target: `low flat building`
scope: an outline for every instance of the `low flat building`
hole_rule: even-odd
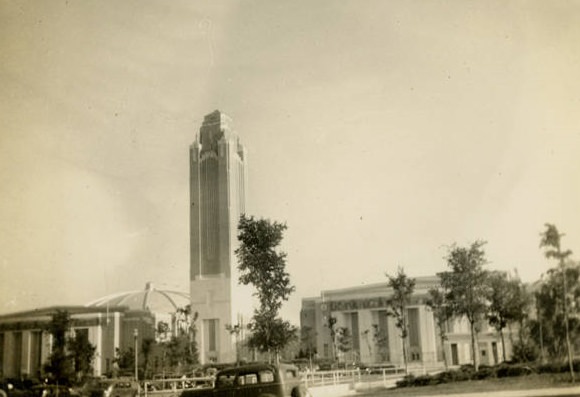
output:
[[[315,352],[315,357],[349,363],[382,364],[403,365],[403,347],[399,329],[395,326],[395,319],[387,315],[387,303],[394,291],[385,282],[348,288],[324,291],[317,297],[303,299],[301,312],[302,352]],[[439,278],[435,276],[415,278],[416,286],[407,309],[408,335],[406,339],[408,363],[412,365],[429,366],[444,366],[444,354],[449,366],[472,363],[470,331],[468,322],[463,318],[455,318],[448,321],[446,325],[447,340],[442,344],[433,314],[427,303],[429,289],[439,286]],[[478,344],[479,363],[490,365],[498,363],[502,356],[500,337],[495,330],[484,321],[479,325]],[[508,330],[504,330],[507,358],[511,356],[511,344]],[[329,319],[335,322],[332,326],[336,335],[333,341]],[[342,330],[346,330],[347,338],[339,336]]]
[[[95,347],[95,354],[93,363],[94,377],[112,373],[117,351],[124,351],[135,346],[135,337],[139,347],[144,339],[156,339],[160,341],[166,341],[180,329],[188,326],[192,315],[185,310],[190,301],[188,294],[175,291],[157,290],[152,283],[147,283],[145,290],[121,292],[98,299],[85,305],[56,306],[0,315],[0,378],[17,378],[26,377],[41,379],[43,366],[47,361],[52,349],[52,337],[48,330],[48,326],[54,314],[60,311],[67,311],[71,320],[69,336],[80,333]],[[163,334],[157,332],[160,323],[165,323],[167,332]]]
[[[67,311],[71,319],[69,336],[80,333],[95,347],[95,355],[93,363],[94,375],[99,376],[111,371],[116,349],[126,349],[134,345],[136,329],[138,338],[155,337],[154,319],[150,311],[138,310],[132,310],[127,307],[104,308],[79,306],[56,306],[45,308],[8,314],[0,316],[0,372],[4,378],[20,378],[24,377],[41,378],[43,365],[47,362],[52,346],[52,336],[48,331],[48,326],[54,314],[60,311]]]

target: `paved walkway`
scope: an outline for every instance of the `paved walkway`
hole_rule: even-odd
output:
[[[451,392],[446,396],[457,397],[545,397],[568,396],[566,397],[576,396],[580,397],[580,385],[577,386],[544,388],[521,390],[493,391],[477,392]],[[388,396],[394,389],[369,388],[359,387],[356,391],[351,389],[347,392],[342,394],[335,393],[332,397],[343,396],[348,396],[352,397],[361,396]],[[417,389],[417,394],[413,397],[442,397],[442,394],[422,394]],[[314,392],[311,397],[318,397]]]
[[[580,396],[580,386],[574,386],[572,387],[544,388],[538,389],[519,390],[499,391],[493,391],[470,393],[456,393],[450,394],[450,396],[473,397],[529,397],[552,396]],[[426,395],[423,397],[433,397],[433,395]],[[387,390],[385,394],[389,394]]]
[[[576,386],[572,387],[544,388],[538,389],[520,390],[516,390],[495,392],[475,393],[465,394],[465,396],[474,397],[497,397],[501,396],[510,397],[537,396],[554,396],[573,395],[580,396],[580,386]]]

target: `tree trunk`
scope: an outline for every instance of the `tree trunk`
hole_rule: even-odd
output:
[[[564,295],[564,299],[563,303],[564,311],[565,325],[566,341],[568,361],[569,369],[572,383],[576,382],[575,381],[575,376],[573,366],[572,350],[571,345],[569,331],[569,321],[567,303],[567,288],[566,271],[563,261],[562,263],[563,279]]]
[[[402,338],[403,356],[405,371],[406,376],[408,373],[407,353],[406,344],[406,338]]]
[[[475,371],[478,371],[479,367],[478,358],[478,350],[476,345],[475,328],[475,323],[470,321],[471,341],[472,348],[473,362],[474,367]]]
[[[503,362],[506,362],[506,356],[505,343],[504,338],[503,329],[501,329],[499,330],[501,339],[502,346],[502,350]]]
[[[545,358],[544,347],[543,338],[542,321],[540,317],[538,316],[539,320],[540,319],[539,323],[539,327],[540,345],[540,355],[541,353],[540,362],[541,364],[545,364]]]
[[[448,366],[446,354],[445,345],[445,337],[443,336],[441,336],[441,342],[443,358],[445,368],[446,372],[448,370]]]

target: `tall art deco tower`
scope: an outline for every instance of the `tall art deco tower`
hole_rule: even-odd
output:
[[[237,135],[232,129],[232,119],[217,110],[205,116],[196,141],[190,146],[190,259],[191,299],[192,311],[198,312],[197,329],[197,339],[201,362],[231,362],[236,360],[235,341],[227,328],[241,323],[241,313],[248,312],[241,306],[249,303],[242,298],[245,293],[238,294],[237,262],[234,252],[237,246],[237,228],[239,217],[245,211],[246,181],[246,152]]]

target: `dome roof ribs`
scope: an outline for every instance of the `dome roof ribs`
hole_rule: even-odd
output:
[[[172,305],[175,310],[179,309],[178,308],[178,306],[175,302],[166,292],[157,290],[159,291],[156,292],[158,292],[166,298]]]
[[[187,306],[190,302],[190,298],[189,294],[180,291],[162,290],[156,289],[152,283],[148,282],[144,290],[127,291],[108,295],[89,302],[84,306],[89,307],[127,307],[131,310],[146,310],[159,313],[164,312],[174,312],[181,307]]]

